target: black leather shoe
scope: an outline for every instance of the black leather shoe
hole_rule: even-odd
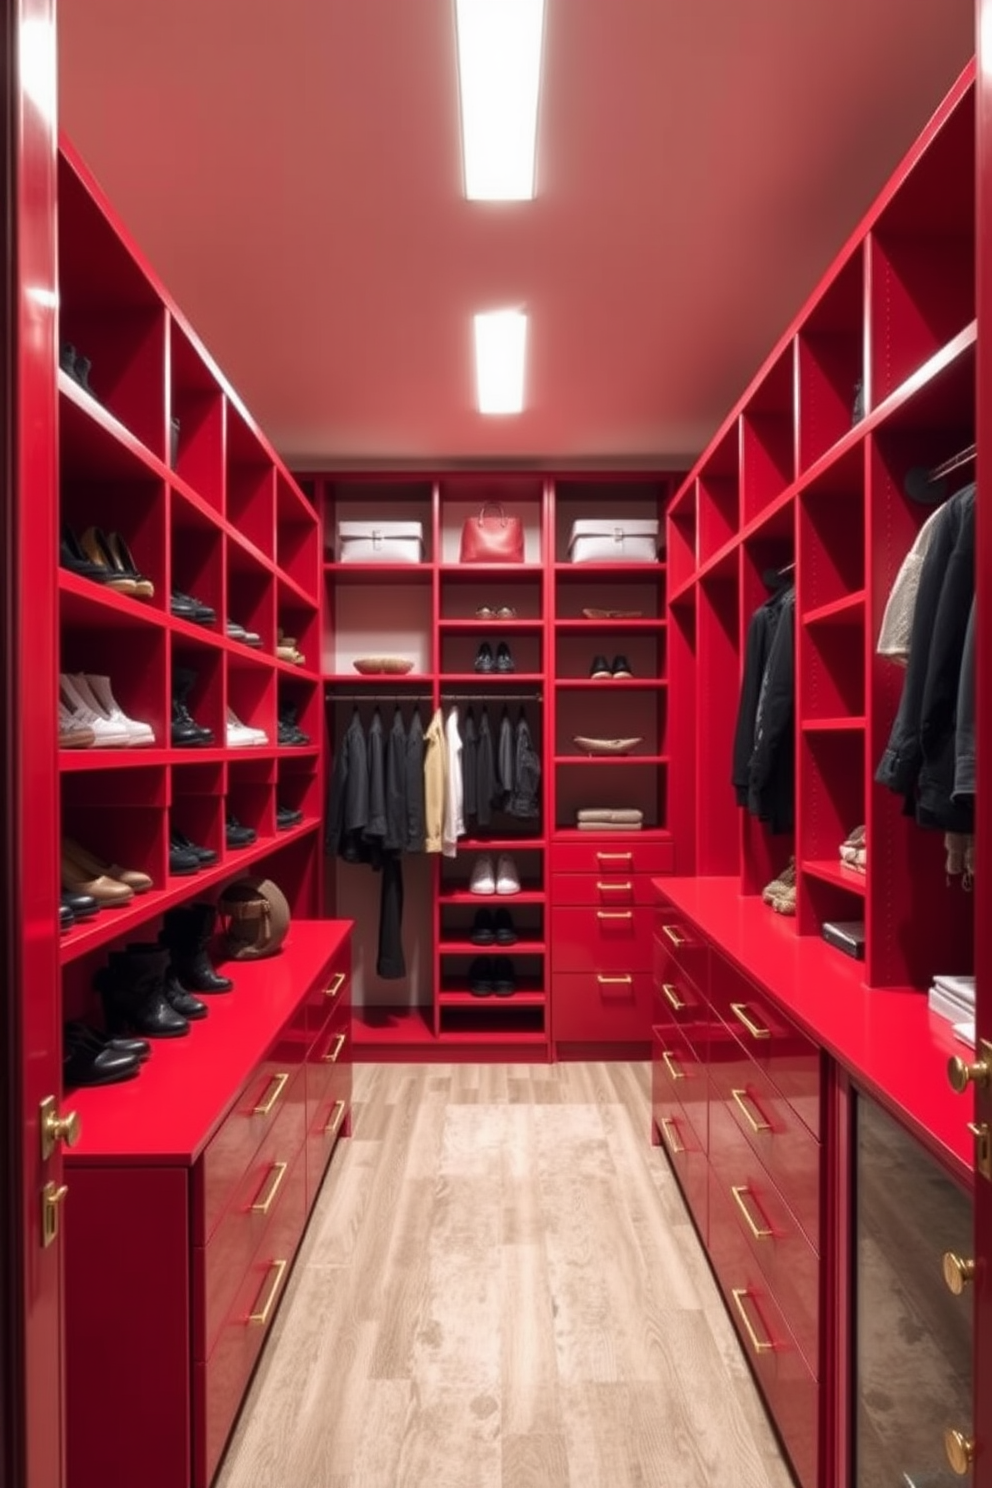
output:
[[[469,990],[472,995],[481,997],[493,995],[495,989],[493,984],[492,961],[490,957],[477,957],[471,962],[468,974]]]
[[[278,830],[287,830],[303,822],[303,815],[302,811],[283,805],[277,805],[276,812],[276,825]]]
[[[257,836],[255,829],[241,824],[234,815],[229,815],[226,821],[225,828],[226,843],[229,848],[241,848],[249,846],[256,842]]]
[[[173,676],[173,690],[171,732],[171,742],[174,747],[208,747],[214,743],[213,731],[197,724],[188,710],[188,698],[196,680],[196,673],[185,668],[175,668]]]
[[[510,913],[506,908],[499,908],[494,912],[495,940],[498,945],[507,946],[517,943],[518,937]]]
[[[99,913],[100,905],[92,895],[71,891],[61,891],[61,903],[69,909],[76,920],[90,918]]]
[[[72,1021],[64,1024],[64,1035],[66,1040],[85,1041],[133,1056],[141,1063],[146,1062],[151,1054],[151,1045],[144,1039],[132,1037],[115,1037],[80,1021]]]
[[[196,856],[201,866],[206,866],[217,862],[218,854],[212,849],[195,843],[177,829],[173,829],[170,834],[170,845],[192,853]]]
[[[207,1016],[209,1008],[183,987],[171,962],[165,969],[163,980],[163,993],[170,1006],[176,1013],[189,1020],[201,1019]],[[128,946],[128,952],[137,955],[161,952],[161,947],[155,944],[136,943]]]
[[[632,678],[633,674],[628,661],[625,656],[619,655],[614,657],[611,668],[611,674],[613,678],[622,679]]]
[[[612,675],[609,663],[605,656],[597,655],[593,660],[590,670],[590,677],[595,679],[608,678]]]
[[[243,643],[246,641],[247,631],[237,622],[228,619],[226,622],[226,632],[228,639],[238,641]]]
[[[147,1037],[179,1037],[189,1034],[188,1020],[175,1012],[164,996],[164,978],[169,953],[156,948],[148,953],[116,952],[110,954],[108,966],[97,972],[96,985],[103,1000],[107,1029],[114,1035],[131,1032]]]
[[[228,992],[235,986],[231,979],[216,972],[211,961],[208,950],[216,925],[217,914],[215,906],[208,902],[198,902],[191,905],[180,906],[166,912],[160,937],[161,942],[168,950],[170,967],[182,988],[187,992],[208,993]]]
[[[472,929],[469,938],[473,944],[484,946],[492,945],[496,940],[493,915],[488,909],[483,908],[476,912]]]
[[[475,673],[490,674],[494,671],[495,665],[492,651],[488,642],[483,642],[480,646],[474,664]]]
[[[63,1081],[66,1086],[97,1086],[120,1082],[134,1077],[138,1074],[141,1062],[138,1057],[95,1039],[72,1036],[66,1032],[63,1048]]]
[[[300,729],[298,723],[298,712],[296,706],[290,703],[285,703],[280,706],[278,717],[278,743],[284,747],[307,747],[310,743],[310,736]]]
[[[492,958],[492,984],[495,995],[505,997],[510,996],[517,990],[517,982],[512,962],[508,957],[497,956]]]
[[[88,558],[82,548],[76,535],[67,524],[63,524],[60,533],[60,566],[85,578],[105,584],[111,576],[107,569]]]
[[[195,624],[212,625],[216,620],[216,613],[214,609],[197,598],[175,589],[170,594],[170,610],[172,615]]]
[[[169,853],[169,874],[181,876],[191,875],[199,872],[202,866],[200,860],[196,854],[170,840]]]
[[[71,909],[62,901],[59,910],[59,927],[61,933],[71,928],[76,922],[75,917]]]
[[[501,641],[497,648],[495,663],[495,672],[503,674],[507,674],[515,672],[515,665],[507,643]]]

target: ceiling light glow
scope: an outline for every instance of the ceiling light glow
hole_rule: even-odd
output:
[[[524,401],[524,368],[528,317],[524,312],[506,310],[474,315],[478,408],[482,414],[513,414],[522,412]]]
[[[465,195],[469,200],[527,200],[535,196],[535,154],[545,0],[456,0]]]

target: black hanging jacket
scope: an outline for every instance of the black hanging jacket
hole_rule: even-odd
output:
[[[330,787],[325,843],[328,853],[339,854],[349,862],[363,861],[362,840],[369,814],[369,783],[367,743],[357,708],[336,754]]]
[[[751,813],[769,824],[771,832],[782,833],[792,830],[794,821],[794,753],[795,685],[794,630],[795,590],[790,586],[780,597],[777,622],[762,679],[756,712],[754,745],[749,768],[748,807]]]
[[[540,786],[541,768],[539,756],[533,746],[529,726],[522,711],[514,730],[514,783],[506,807],[508,813],[519,818],[532,819],[539,815],[538,799]]]

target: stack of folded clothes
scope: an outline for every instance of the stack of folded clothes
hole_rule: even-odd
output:
[[[928,1001],[930,1009],[954,1024],[964,1021],[973,1021],[975,1014],[975,978],[971,976],[960,976],[936,974],[929,990]]]
[[[640,830],[643,824],[643,811],[633,808],[582,808],[577,811],[577,826],[579,830],[595,831]]]

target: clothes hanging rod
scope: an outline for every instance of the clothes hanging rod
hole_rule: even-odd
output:
[[[795,560],[794,560],[780,567],[777,571],[778,575],[781,577],[794,571],[796,566]]]
[[[944,483],[947,476],[960,469],[973,463],[977,457],[977,445],[972,443],[932,469],[915,465],[907,472],[903,482],[904,492],[910,500],[923,505],[939,505],[949,493]]]
[[[931,483],[938,481],[947,475],[973,462],[977,456],[977,445],[972,443],[929,472],[928,479]]]
[[[340,693],[328,688],[325,692],[325,701],[347,703],[394,701],[399,702],[432,702],[432,694],[428,693],[392,692],[380,692],[369,689],[361,693]]]
[[[521,693],[489,692],[468,693],[464,692],[448,692],[441,690],[441,700],[447,702],[456,702],[460,701],[492,703],[496,704],[515,701],[524,702],[541,702],[544,698],[540,692]]]

